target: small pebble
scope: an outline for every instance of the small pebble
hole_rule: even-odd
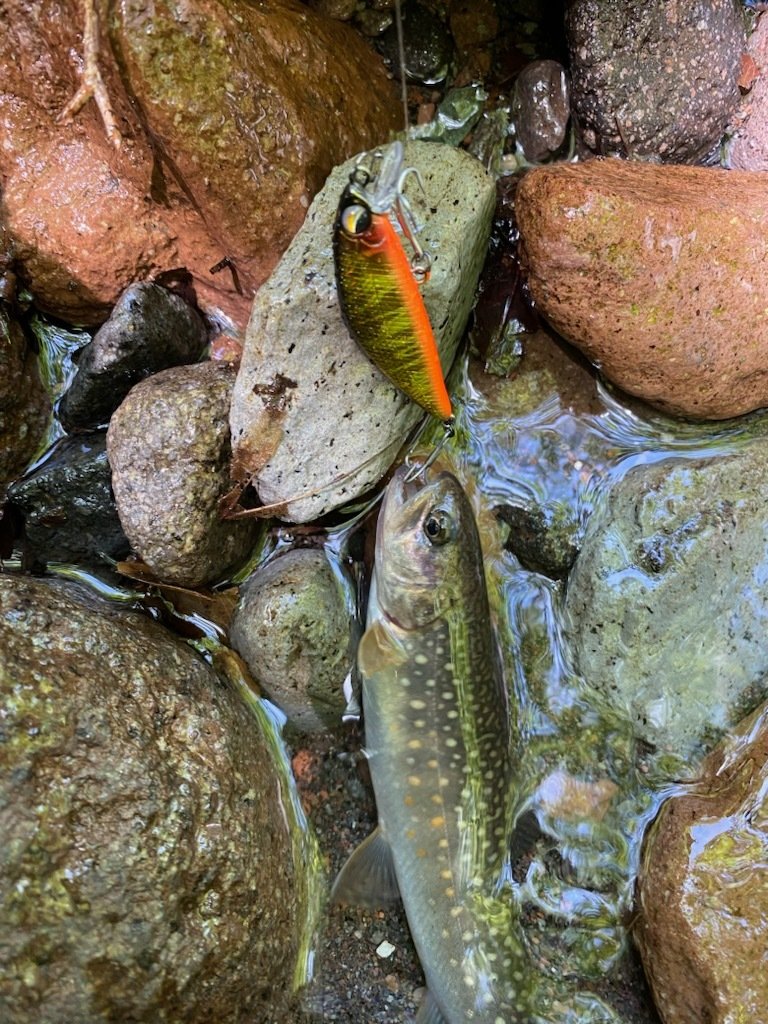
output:
[[[394,952],[396,947],[386,940],[384,940],[377,946],[376,951],[378,956],[384,959],[391,957]]]

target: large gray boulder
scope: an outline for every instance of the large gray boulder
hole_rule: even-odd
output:
[[[273,733],[193,650],[142,616],[87,602],[76,588],[63,589],[41,581],[0,575],[0,943],[0,1018],[4,1024],[105,1024],[109,1022],[209,1024],[277,1020],[306,961],[311,918],[309,892],[315,862],[299,828],[289,773]]]

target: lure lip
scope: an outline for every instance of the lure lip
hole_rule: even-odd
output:
[[[401,196],[404,158],[404,147],[401,141],[397,140],[386,147],[362,154],[351,174],[348,190],[352,196],[369,208],[371,212],[379,214],[388,214],[396,205]],[[374,169],[367,167],[363,161],[372,156],[374,160]]]
[[[410,261],[412,271],[418,282],[422,283],[428,279],[431,268],[431,259],[418,240],[419,227],[412,209],[404,193],[405,183],[409,175],[413,174],[424,192],[424,186],[420,173],[415,167],[404,167],[405,151],[403,143],[398,139],[387,146],[361,155],[358,159],[342,198],[342,205],[349,197],[364,206],[373,214],[387,215],[393,214],[413,250],[414,254]],[[365,162],[369,157],[373,157],[373,167],[368,167]]]

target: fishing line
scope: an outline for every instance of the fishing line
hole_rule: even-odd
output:
[[[404,130],[407,136],[409,124],[405,60],[404,41],[402,15],[401,4],[401,0],[395,0],[395,14],[398,49],[398,55],[401,83],[401,97],[403,106],[404,120]]]

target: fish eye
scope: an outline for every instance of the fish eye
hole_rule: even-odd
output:
[[[426,516],[423,526],[423,530],[430,543],[434,545],[442,545],[452,538],[452,522],[450,516],[442,509],[434,509]]]
[[[369,209],[365,206],[359,203],[352,203],[344,208],[341,212],[340,220],[342,229],[348,236],[355,237],[364,233],[371,226],[371,214]]]

